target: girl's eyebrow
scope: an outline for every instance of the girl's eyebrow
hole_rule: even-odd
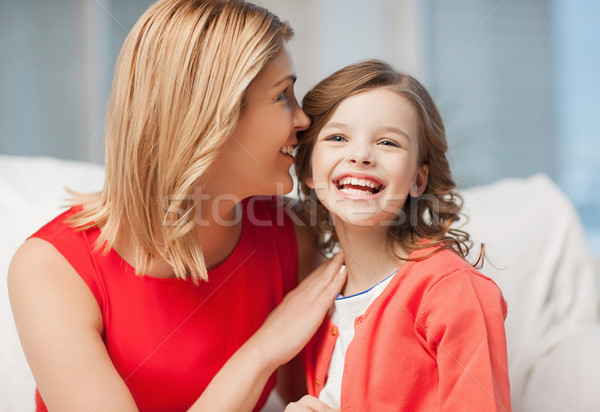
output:
[[[408,139],[410,139],[409,134],[402,129],[398,127],[387,125],[389,126],[383,126],[378,128],[376,132],[381,132],[386,133],[388,132],[397,134],[403,136]],[[342,130],[352,128],[348,124],[337,122],[331,122],[324,125],[322,129],[327,129],[331,128],[342,129]]]
[[[332,122],[325,124],[322,128],[322,129],[331,128],[346,129],[350,128],[347,124],[336,122]]]
[[[378,129],[379,132],[389,132],[401,135],[407,138],[407,139],[411,139],[410,138],[409,134],[402,129],[398,127],[392,126],[383,126],[379,128]]]

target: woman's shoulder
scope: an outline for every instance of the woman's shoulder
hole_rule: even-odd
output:
[[[102,300],[98,285],[103,282],[102,277],[97,268],[96,260],[101,251],[95,249],[95,240],[99,234],[99,230],[95,227],[87,229],[82,229],[75,227],[69,222],[69,218],[82,210],[82,206],[74,206],[60,214],[31,235],[18,250],[13,259],[17,263],[22,260],[25,264],[16,266],[16,271],[24,273],[17,276],[23,276],[41,283],[52,281],[65,274],[77,276],[76,282],[84,281],[100,304]]]
[[[39,238],[51,243],[53,239],[62,235],[66,232],[75,233],[76,231],[74,227],[68,223],[68,219],[83,209],[81,206],[73,206],[61,213],[43,226],[30,236],[29,239],[34,238]]]
[[[15,281],[36,281],[51,278],[51,274],[58,271],[58,268],[63,269],[68,265],[68,269],[72,269],[63,255],[51,242],[43,237],[32,236],[25,241],[17,250],[14,255],[9,266],[8,276],[10,285],[12,279]]]
[[[36,380],[41,379],[38,383],[47,381],[48,373],[58,367],[73,366],[79,362],[73,362],[73,348],[81,348],[94,338],[100,343],[103,326],[102,315],[92,293],[68,262],[51,243],[38,238],[30,238],[24,242],[14,255],[8,270],[8,290],[14,319],[18,329],[21,344],[27,356],[31,369],[42,376],[36,375]],[[81,351],[76,355],[95,353],[88,358],[98,355],[87,347],[87,351]]]
[[[59,238],[69,236],[69,232],[76,233],[74,229],[65,221],[71,216],[75,214],[81,207],[74,206],[63,212],[44,225],[30,236],[25,241],[17,250],[11,262],[11,268],[18,266],[19,268],[28,267],[44,266],[50,269],[57,263],[64,259],[58,248],[54,243]]]
[[[17,250],[10,263],[8,273],[8,291],[14,306],[29,306],[28,302],[35,298],[37,302],[43,301],[52,302],[59,301],[66,296],[70,296],[69,301],[73,301],[82,295],[84,300],[94,302],[94,297],[74,268],[60,251],[51,243],[41,238],[32,237],[26,240]],[[44,296],[42,300],[40,293]]]

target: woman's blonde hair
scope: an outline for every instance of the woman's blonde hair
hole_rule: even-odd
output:
[[[116,65],[112,90],[106,114],[105,149],[106,176],[103,191],[91,194],[75,194],[73,203],[87,205],[68,222],[81,230],[96,226],[102,227],[102,233],[95,247],[108,252],[122,230],[132,234],[136,251],[136,273],[141,274],[155,257],[165,259],[180,279],[191,275],[195,284],[201,279],[208,280],[206,265],[195,229],[193,192],[235,127],[241,112],[243,98],[248,85],[293,35],[292,28],[268,10],[240,0],[161,0],[150,7],[136,23],[124,43]]]
[[[448,149],[443,122],[436,105],[425,88],[412,76],[396,71],[387,63],[377,60],[367,60],[341,69],[324,79],[310,90],[303,99],[302,108],[312,121],[310,127],[298,134],[299,144],[296,156],[296,167],[299,196],[306,212],[316,217],[317,228],[322,241],[321,246],[325,252],[331,252],[338,242],[329,212],[320,202],[314,190],[305,183],[311,172],[311,157],[316,139],[323,126],[327,123],[342,101],[357,94],[378,88],[390,90],[405,98],[415,111],[419,129],[419,148],[418,162],[420,166],[427,165],[429,169],[427,186],[423,194],[417,198],[409,197],[404,204],[403,211],[396,224],[389,226],[388,239],[390,246],[399,245],[407,251],[435,246],[439,246],[436,251],[449,247],[465,259],[471,246],[469,233],[450,227],[458,220],[463,200],[457,192],[446,155]],[[482,263],[484,247],[475,265]]]

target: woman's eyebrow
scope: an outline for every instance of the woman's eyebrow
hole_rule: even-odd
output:
[[[290,74],[281,79],[274,84],[273,85],[272,87],[274,88],[278,87],[284,83],[290,80],[293,82],[291,83],[295,83],[297,79],[296,75],[292,74]]]

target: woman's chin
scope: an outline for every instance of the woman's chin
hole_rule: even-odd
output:
[[[261,195],[271,195],[282,196],[291,193],[293,189],[294,185],[293,179],[288,172],[287,176],[283,175],[276,179],[276,182],[274,186],[269,185],[269,187],[265,189]]]
[[[288,172],[287,178],[282,180],[278,183],[278,186],[276,195],[280,195],[282,196],[291,193],[293,189],[294,185],[294,183],[292,177],[291,177]]]

